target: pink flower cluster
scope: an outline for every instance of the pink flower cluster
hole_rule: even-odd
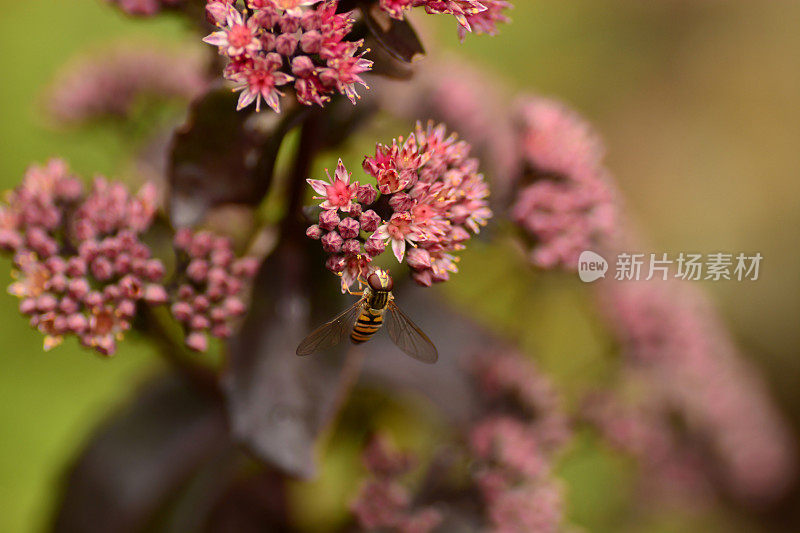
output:
[[[377,190],[373,186],[349,182],[349,174],[340,162],[334,177],[328,181],[308,180],[323,201],[319,224],[312,225],[307,233],[310,237],[321,239],[323,247],[330,255],[327,266],[331,271],[342,274],[343,291],[368,272],[371,259],[382,253],[388,241],[398,261],[407,263],[413,272],[412,276],[420,284],[426,286],[449,279],[449,273],[457,271],[454,252],[464,248],[464,242],[493,216],[487,202],[489,188],[478,168],[478,160],[469,157],[470,146],[453,135],[447,135],[445,126],[429,124],[425,129],[420,123],[407,139],[395,139],[390,146],[378,145],[374,156],[365,157],[362,168],[377,181]]]
[[[486,506],[486,513],[493,530],[511,533],[533,531],[554,532],[559,530],[563,512],[563,498],[560,485],[551,475],[552,459],[569,440],[570,434],[567,418],[551,384],[517,353],[501,352],[489,354],[476,360],[475,375],[490,410],[471,428],[469,439],[471,453],[475,462],[474,477]]]
[[[715,311],[702,293],[685,283],[674,282],[608,282],[600,287],[604,309],[624,348],[630,365],[645,377],[666,411],[680,413],[692,434],[711,445],[728,486],[733,494],[749,502],[769,501],[781,495],[795,472],[796,462],[790,435],[756,371],[749,366],[726,332]]]
[[[69,66],[56,78],[48,95],[47,103],[51,113],[59,122],[74,123],[108,116],[117,117],[127,117],[144,98],[175,99],[189,100],[201,92],[207,85],[199,58],[188,54],[170,53],[162,49],[144,49],[138,47],[113,49],[98,57],[91,57]]]
[[[453,15],[459,23],[459,36],[463,39],[467,32],[484,33],[492,35],[496,34],[496,24],[509,21],[504,11],[512,7],[511,3],[504,0],[380,0],[381,8],[395,18],[400,19],[404,18],[404,12],[416,7],[423,7],[428,14],[446,14]]]
[[[381,530],[389,530],[404,533],[426,533],[435,529],[442,521],[442,514],[433,507],[416,508],[412,503],[411,495],[399,480],[401,476],[409,472],[413,464],[409,456],[395,449],[384,435],[373,436],[363,453],[363,461],[371,476],[362,485],[356,497],[351,504],[351,509],[363,529],[368,531]]]
[[[225,78],[233,82],[241,93],[237,108],[241,109],[255,102],[256,110],[260,110],[262,100],[276,112],[280,112],[280,87],[293,82],[297,100],[304,105],[324,105],[335,91],[345,95],[354,103],[358,97],[355,88],[356,84],[366,85],[360,74],[370,70],[372,62],[357,54],[364,40],[353,41],[345,39],[354,24],[350,13],[337,13],[338,1],[262,0],[248,0],[246,8],[240,11],[229,1],[210,0],[207,5],[208,16],[221,29],[206,37],[203,41],[218,47],[220,54],[227,57],[229,61],[224,73]]]
[[[595,133],[580,117],[560,103],[542,98],[528,98],[521,102],[519,109],[521,117],[520,132],[521,150],[528,167],[525,177],[511,211],[511,217],[533,240],[532,262],[543,268],[576,268],[578,257],[582,251],[601,247],[609,241],[616,230],[618,214],[616,194],[608,174],[602,164],[603,148]]]
[[[130,15],[143,16],[151,16],[156,14],[162,9],[179,5],[185,0],[105,0],[116,5],[122,10]]]
[[[151,258],[149,249],[138,237],[150,224],[155,211],[155,189],[146,184],[136,196],[130,196],[122,185],[110,183],[99,177],[85,197],[80,181],[69,173],[66,163],[53,159],[45,167],[34,166],[29,169],[22,184],[8,195],[8,203],[0,208],[0,246],[14,253],[15,281],[8,290],[20,299],[20,311],[30,317],[30,324],[45,334],[45,350],[57,346],[65,335],[74,334],[84,346],[93,348],[104,355],[113,355],[118,340],[129,327],[139,301],[156,304],[167,301],[167,295],[160,282],[165,271],[160,261]]]
[[[252,257],[237,258],[233,251],[230,239],[218,236],[206,231],[194,232],[188,229],[181,229],[176,234],[174,242],[178,255],[179,264],[185,267],[178,273],[179,285],[172,299],[171,311],[174,318],[184,326],[186,333],[185,342],[188,347],[197,351],[206,351],[208,347],[208,332],[214,337],[225,339],[232,334],[231,323],[246,312],[244,297],[258,269],[259,261]]]

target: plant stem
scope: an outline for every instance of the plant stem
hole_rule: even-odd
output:
[[[153,340],[161,355],[180,375],[191,386],[204,395],[216,399],[221,398],[222,394],[219,384],[217,374],[210,368],[198,362],[188,353],[186,348],[181,345],[170,335],[161,322],[150,309],[143,307],[141,313],[140,331]]]
[[[302,231],[302,205],[304,193],[307,185],[305,180],[309,177],[314,158],[320,146],[321,134],[320,128],[322,116],[322,110],[314,109],[307,114],[301,128],[300,139],[288,183],[286,216],[283,224],[282,233],[287,236]]]

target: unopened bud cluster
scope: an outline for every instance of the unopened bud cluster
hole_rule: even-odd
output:
[[[231,321],[244,313],[243,295],[258,266],[256,259],[235,257],[229,240],[203,231],[180,230],[174,241],[180,257],[175,275],[180,283],[165,283],[165,267],[140,238],[151,226],[156,210],[156,189],[150,184],[144,185],[136,195],[131,195],[123,185],[98,176],[87,194],[78,178],[72,175],[63,161],[53,160],[43,166],[31,166],[20,186],[7,194],[7,202],[0,206],[0,248],[13,254],[14,280],[8,291],[20,299],[20,312],[31,318],[29,323],[45,335],[45,350],[58,345],[66,335],[75,335],[81,344],[105,355],[112,355],[123,335],[132,325],[140,304],[155,305],[172,303],[173,315],[187,330],[186,342],[193,349],[202,351],[207,348],[206,333],[222,338],[230,335]],[[178,287],[169,294],[165,285]]]
[[[244,296],[258,268],[258,261],[252,257],[236,258],[229,238],[217,236],[207,231],[192,232],[188,229],[181,229],[176,234],[174,242],[179,258],[179,263],[184,264],[185,268],[176,273],[180,282],[172,300],[171,312],[174,318],[183,325],[186,332],[185,342],[188,347],[197,351],[205,351],[208,347],[208,335],[223,339],[232,335],[231,322],[245,313],[246,307]]]
[[[150,250],[140,239],[140,234],[150,225],[155,209],[155,189],[146,184],[136,196],[131,196],[123,186],[98,177],[86,196],[78,179],[70,174],[65,163],[55,159],[44,166],[31,166],[22,184],[8,195],[8,203],[0,208],[0,246],[14,254],[15,280],[8,291],[20,298],[20,311],[30,317],[30,324],[45,334],[45,349],[59,345],[64,335],[75,335],[82,344],[106,355],[114,354],[117,342],[130,326],[139,301],[155,304],[167,302],[167,295],[160,282],[165,272],[160,260],[151,258]]]

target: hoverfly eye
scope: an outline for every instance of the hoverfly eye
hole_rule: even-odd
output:
[[[379,277],[376,273],[371,273],[367,279],[367,281],[371,289],[376,291],[378,290],[382,290],[382,286],[381,281]]]
[[[391,276],[387,273],[386,275],[386,279],[384,287],[384,289],[388,291],[392,291],[393,289],[393,280]]]

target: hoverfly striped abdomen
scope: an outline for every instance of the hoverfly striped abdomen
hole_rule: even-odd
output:
[[[360,344],[367,341],[379,330],[383,323],[383,316],[384,310],[365,309],[359,316],[354,326],[350,336],[351,340],[354,344]]]

